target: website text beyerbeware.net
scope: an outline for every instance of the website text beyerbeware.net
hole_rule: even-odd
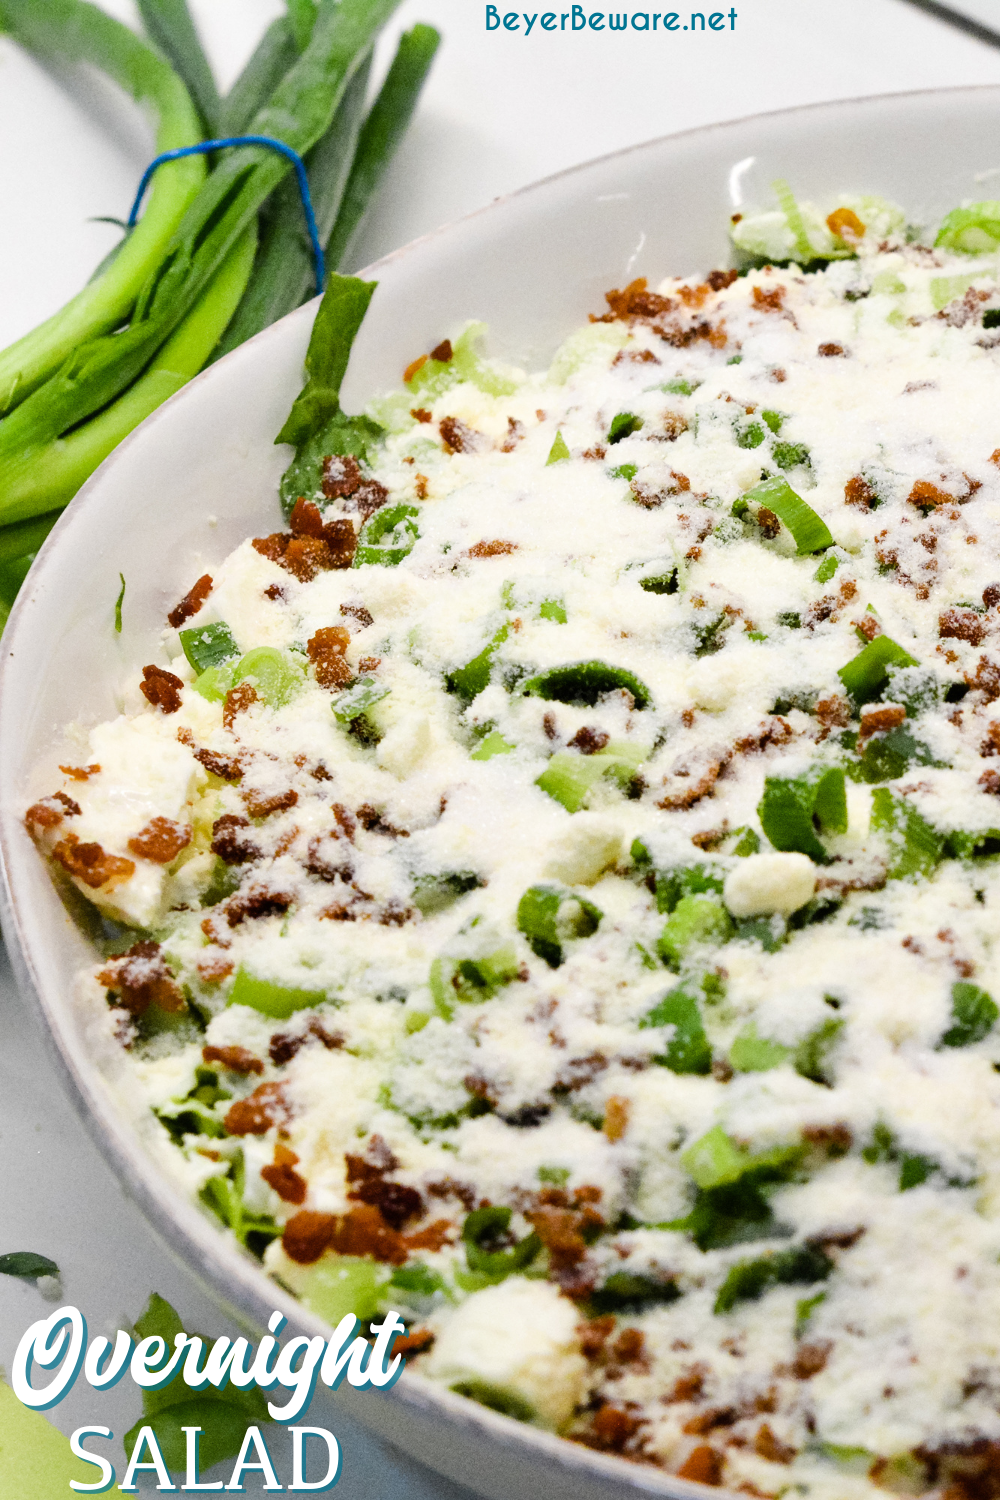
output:
[[[486,30],[493,31],[500,29],[529,35],[536,24],[544,31],[566,30],[579,31],[583,29],[625,31],[629,26],[638,31],[724,31],[728,19],[728,29],[735,30],[737,11],[709,13],[691,12],[689,22],[682,23],[680,13],[611,12],[595,11],[588,15],[580,4],[575,4],[565,13],[552,12],[528,14],[511,11],[501,14],[496,4],[487,4],[486,9]]]

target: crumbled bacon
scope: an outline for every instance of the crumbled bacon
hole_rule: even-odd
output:
[[[348,1193],[348,1198],[377,1207],[386,1221],[394,1230],[401,1230],[406,1223],[421,1216],[425,1209],[420,1193],[414,1188],[404,1184],[385,1181],[380,1174],[372,1174],[359,1181]],[[344,1157],[348,1170],[348,1182],[355,1181],[352,1177],[352,1164],[364,1160],[349,1154]]]
[[[67,816],[76,816],[81,814],[81,807],[65,793],[59,791],[46,798],[42,799],[30,807],[25,814],[25,823],[29,832],[35,835],[37,830],[55,827]]]
[[[622,1138],[627,1131],[631,1110],[631,1102],[626,1096],[612,1095],[606,1100],[604,1118],[602,1128],[603,1133],[609,1141],[614,1142]]]
[[[756,515],[756,521],[765,539],[774,539],[780,534],[781,524],[779,517],[766,506],[759,506]]]
[[[227,1133],[235,1136],[258,1135],[266,1133],[272,1126],[285,1127],[293,1117],[283,1084],[276,1082],[268,1082],[258,1086],[247,1098],[236,1101],[227,1112],[224,1123]]]
[[[619,350],[612,362],[613,367],[626,363],[638,364],[645,363],[661,363],[652,350],[640,348],[623,349]]]
[[[688,1434],[699,1436],[720,1428],[734,1425],[738,1417],[737,1408],[730,1406],[710,1407],[697,1412],[684,1424],[683,1431]]]
[[[106,886],[110,889],[131,878],[135,871],[135,865],[132,860],[107,853],[98,842],[81,842],[76,834],[69,833],[52,849],[52,856],[67,872],[94,890]]]
[[[785,286],[780,284],[767,291],[759,285],[753,287],[753,302],[755,309],[771,312],[780,312],[784,311]]]
[[[888,731],[901,725],[907,716],[905,706],[898,704],[875,704],[863,707],[861,711],[858,743],[860,748],[863,742],[875,733]]]
[[[331,455],[324,458],[323,463],[321,488],[325,497],[330,500],[346,497],[356,492],[363,480],[363,472],[356,458],[349,455]]]
[[[280,564],[302,583],[311,582],[319,573],[333,569],[335,565],[332,553],[324,539],[306,535],[293,537],[289,542]]]
[[[307,1193],[307,1184],[304,1178],[294,1170],[299,1161],[298,1155],[279,1142],[275,1147],[273,1163],[265,1166],[261,1169],[260,1175],[283,1201],[298,1205],[304,1203]]]
[[[604,1403],[591,1419],[590,1429],[580,1438],[586,1445],[604,1451],[619,1453],[623,1452],[630,1440],[634,1438],[642,1425],[641,1419],[620,1407]]]
[[[292,904],[294,897],[292,893],[280,890],[262,883],[251,886],[247,892],[238,894],[228,901],[225,908],[228,925],[233,928],[248,919],[256,919],[276,915],[283,915]]]
[[[734,752],[738,754],[760,753],[772,745],[784,745],[793,737],[793,730],[788,721],[779,715],[775,715],[760,723],[756,733],[738,739],[734,746]]]
[[[373,617],[364,604],[358,603],[340,604],[340,615],[351,618],[356,621],[358,628],[365,628],[374,623]]]
[[[974,609],[953,607],[942,612],[939,617],[939,637],[944,638],[953,638],[963,640],[974,646],[980,645],[986,634],[986,623]]]
[[[704,764],[700,776],[681,790],[668,792],[657,804],[662,810],[684,810],[692,806],[712,792],[718,779],[729,763],[732,757],[732,751],[726,750],[713,754]],[[690,770],[683,767],[674,772],[678,778],[690,775]]]
[[[455,416],[446,416],[438,425],[444,447],[448,453],[476,452],[480,450],[484,443],[483,435]]]
[[[159,944],[152,940],[144,940],[135,944],[125,955],[112,959],[97,976],[98,982],[117,995],[119,1005],[136,1018],[142,1015],[152,1003],[168,1013],[183,1013],[186,1008],[186,1002],[163,957]]]
[[[982,485],[963,474],[964,487],[956,494],[928,480],[915,480],[907,499],[914,505],[925,510],[965,503]],[[958,482],[951,479],[952,484]],[[957,520],[958,511],[954,515]]]
[[[453,347],[450,340],[446,338],[439,343],[431,352],[430,357],[440,363],[447,363],[451,361],[453,357]]]
[[[230,783],[239,781],[243,775],[241,763],[237,757],[232,757],[207,749],[199,749],[194,752],[195,757],[205,768],[210,774],[214,775],[220,779]]]
[[[611,312],[593,321],[604,321],[650,319],[673,311],[677,305],[676,301],[648,290],[647,278],[641,277],[631,282],[622,290],[613,289],[604,295]]]
[[[833,342],[827,342],[819,344],[817,352],[820,357],[844,357],[846,354],[846,349],[841,344]]]
[[[387,1224],[376,1207],[363,1204],[340,1216],[304,1210],[293,1216],[285,1226],[282,1243],[286,1254],[298,1263],[309,1264],[319,1259],[325,1249],[331,1248],[338,1254],[372,1258],[392,1264],[403,1264],[407,1258],[407,1249],[402,1235]]]
[[[60,765],[59,769],[68,777],[73,780],[84,781],[88,780],[91,776],[100,772],[102,767],[96,763],[82,767],[69,765]]]
[[[140,691],[151,705],[158,708],[166,715],[176,712],[181,708],[181,690],[183,686],[182,680],[174,674],[155,665],[147,665],[142,670],[144,679],[140,684]]]
[[[514,451],[525,436],[525,429],[523,424],[512,417],[508,417],[508,430],[500,446],[502,452],[508,453]]]
[[[213,823],[212,851],[228,865],[238,865],[261,857],[262,851],[258,844],[243,830],[249,829],[250,825],[248,818],[235,814],[223,814]]]
[[[1000,665],[984,654],[979,659],[974,672],[966,674],[964,679],[969,687],[981,691],[986,701],[991,702],[1000,697]]]
[[[584,726],[569,740],[568,744],[578,749],[583,755],[591,755],[600,751],[609,743],[610,735],[605,731]]]
[[[708,1444],[696,1446],[690,1453],[682,1466],[676,1471],[678,1477],[713,1487],[721,1486],[724,1463],[723,1456]]]
[[[503,540],[479,541],[468,549],[466,555],[471,558],[490,558],[503,555],[508,555],[517,549],[518,544]]]
[[[237,684],[226,693],[223,705],[223,723],[226,728],[233,732],[235,721],[238,715],[245,713],[256,703],[260,700],[255,688],[249,681],[243,681]]]
[[[819,1341],[815,1343],[800,1345],[792,1366],[792,1372],[797,1380],[806,1381],[811,1379],[825,1368],[833,1344],[828,1341]]]
[[[343,1047],[345,1039],[341,1032],[328,1033],[322,1023],[317,1017],[311,1016],[305,1030],[296,1034],[290,1033],[276,1033],[270,1038],[269,1049],[269,1056],[274,1066],[282,1066],[293,1059],[302,1047],[317,1041],[327,1050],[335,1050]]]
[[[391,837],[409,837],[409,831],[396,827],[384,819],[382,813],[371,804],[363,804],[357,808],[357,819],[365,830],[385,834]]]
[[[844,493],[846,503],[868,510],[874,508],[878,502],[878,497],[874,489],[862,475],[855,475],[846,482]]]
[[[448,1220],[440,1219],[423,1228],[405,1236],[405,1242],[410,1252],[422,1249],[436,1252],[453,1243],[457,1235],[457,1227]]]
[[[796,1455],[796,1448],[782,1443],[777,1439],[772,1429],[767,1423],[762,1423],[753,1442],[755,1454],[768,1461],[784,1464],[789,1464]]]
[[[353,879],[353,864],[344,846],[346,841],[342,838],[338,829],[333,829],[312,839],[309,844],[305,864],[307,871],[317,878],[327,882],[332,882],[338,879],[347,884]]]
[[[263,592],[265,597],[273,602],[286,602],[287,596],[284,590],[277,584],[271,584],[266,587]]]
[[[311,1210],[302,1210],[287,1221],[282,1238],[282,1246],[289,1258],[299,1264],[312,1264],[318,1260],[331,1243],[337,1226],[336,1216]]]
[[[432,412],[424,408],[418,407],[411,409],[410,414],[413,419],[419,423],[424,424],[430,424],[433,420]]]
[[[676,441],[688,428],[688,422],[682,414],[671,410],[666,410],[662,416],[663,435],[667,441]]]
[[[325,542],[332,560],[330,565],[334,568],[350,567],[356,548],[356,538],[353,525],[345,518],[341,517],[325,523],[316,503],[300,498],[293,509],[289,522],[293,537],[309,538]]]
[[[157,816],[150,820],[139,833],[128,839],[128,850],[142,858],[164,865],[171,863],[181,851],[191,842],[192,828],[162,816]]]
[[[293,787],[281,792],[270,793],[245,787],[241,789],[241,797],[251,817],[257,819],[264,819],[276,813],[289,809],[298,803],[298,793]]]
[[[313,665],[317,684],[327,688],[345,687],[352,679],[353,674],[344,654],[350,643],[350,635],[347,629],[341,626],[326,626],[317,630],[307,642],[307,654]]]
[[[244,1047],[234,1045],[224,1046],[205,1045],[201,1050],[204,1063],[218,1062],[228,1071],[242,1075],[255,1074],[263,1074],[264,1062]]]
[[[608,1340],[616,1326],[616,1319],[610,1314],[582,1322],[578,1327],[577,1332],[581,1350],[585,1359],[592,1364],[598,1363],[602,1357]]]
[[[213,588],[213,580],[211,575],[205,574],[200,577],[190,590],[170,612],[167,617],[169,626],[178,629],[197,613]]]
[[[731,269],[729,270],[714,270],[708,273],[705,281],[713,291],[718,292],[726,289],[738,279],[738,271]]]
[[[263,537],[253,538],[251,542],[252,547],[261,555],[272,561],[280,564],[283,558],[290,539],[287,533],[279,532]]]

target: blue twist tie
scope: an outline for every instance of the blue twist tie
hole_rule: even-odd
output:
[[[275,138],[257,135],[209,140],[160,154],[147,167],[142,177],[128,220],[128,228],[133,228],[137,222],[140,206],[153,173],[163,163],[196,154],[203,154],[219,149],[254,145],[269,148],[285,156],[293,165],[296,172],[301,200],[313,256],[317,294],[322,294],[325,277],[325,260],[314,213],[305,166],[299,153],[285,143]]]

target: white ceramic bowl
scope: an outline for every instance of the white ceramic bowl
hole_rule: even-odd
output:
[[[92,956],[60,901],[20,819],[71,720],[90,725],[116,713],[117,683],[151,658],[167,610],[201,571],[222,559],[244,537],[279,525],[276,485],[290,453],[272,442],[302,381],[302,362],[316,305],[311,303],[254,339],[174,396],[110,456],[53,531],[22,590],[0,651],[0,850],[3,878],[3,928],[20,982],[37,1006],[84,1120],[120,1178],[168,1244],[231,1313],[259,1330],[278,1306],[294,1331],[318,1332],[319,1322],[272,1283],[163,1176],[115,1087],[115,1060],[96,1054],[72,1005],[73,975]],[[343,400],[350,411],[397,382],[407,362],[474,317],[489,322],[491,351],[531,366],[544,362],[564,335],[603,306],[603,291],[638,276],[685,275],[725,264],[727,216],[745,202],[768,203],[770,180],[782,175],[807,199],[845,190],[878,192],[900,201],[915,222],[928,222],[961,201],[990,193],[976,178],[1000,167],[1000,88],[976,88],[858,100],[766,115],[654,141],[544,181],[417,242],[369,268],[380,284],[353,354]],[[543,1434],[406,1375],[387,1396],[342,1394],[356,1417],[427,1464],[496,1500],[611,1500],[642,1492],[677,1498],[722,1494]],[[111,627],[120,571],[127,580],[124,631],[117,637]]]

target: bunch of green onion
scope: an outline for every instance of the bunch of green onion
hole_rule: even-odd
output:
[[[96,467],[133,428],[202,368],[303,303],[314,292],[314,266],[294,171],[288,159],[264,147],[243,147],[173,160],[157,169],[142,218],[98,268],[88,285],[55,315],[0,353],[0,630],[37,551],[62,510]],[[252,134],[280,139],[303,157],[328,272],[344,264],[364,212],[408,125],[440,38],[432,27],[419,24],[403,36],[375,101],[366,109],[373,44],[400,0],[286,0],[286,13],[272,23],[228,95],[220,97],[184,0],[138,0],[148,42],[85,0],[0,0],[0,30],[45,62],[94,65],[154,114],[157,153],[223,137]]]

